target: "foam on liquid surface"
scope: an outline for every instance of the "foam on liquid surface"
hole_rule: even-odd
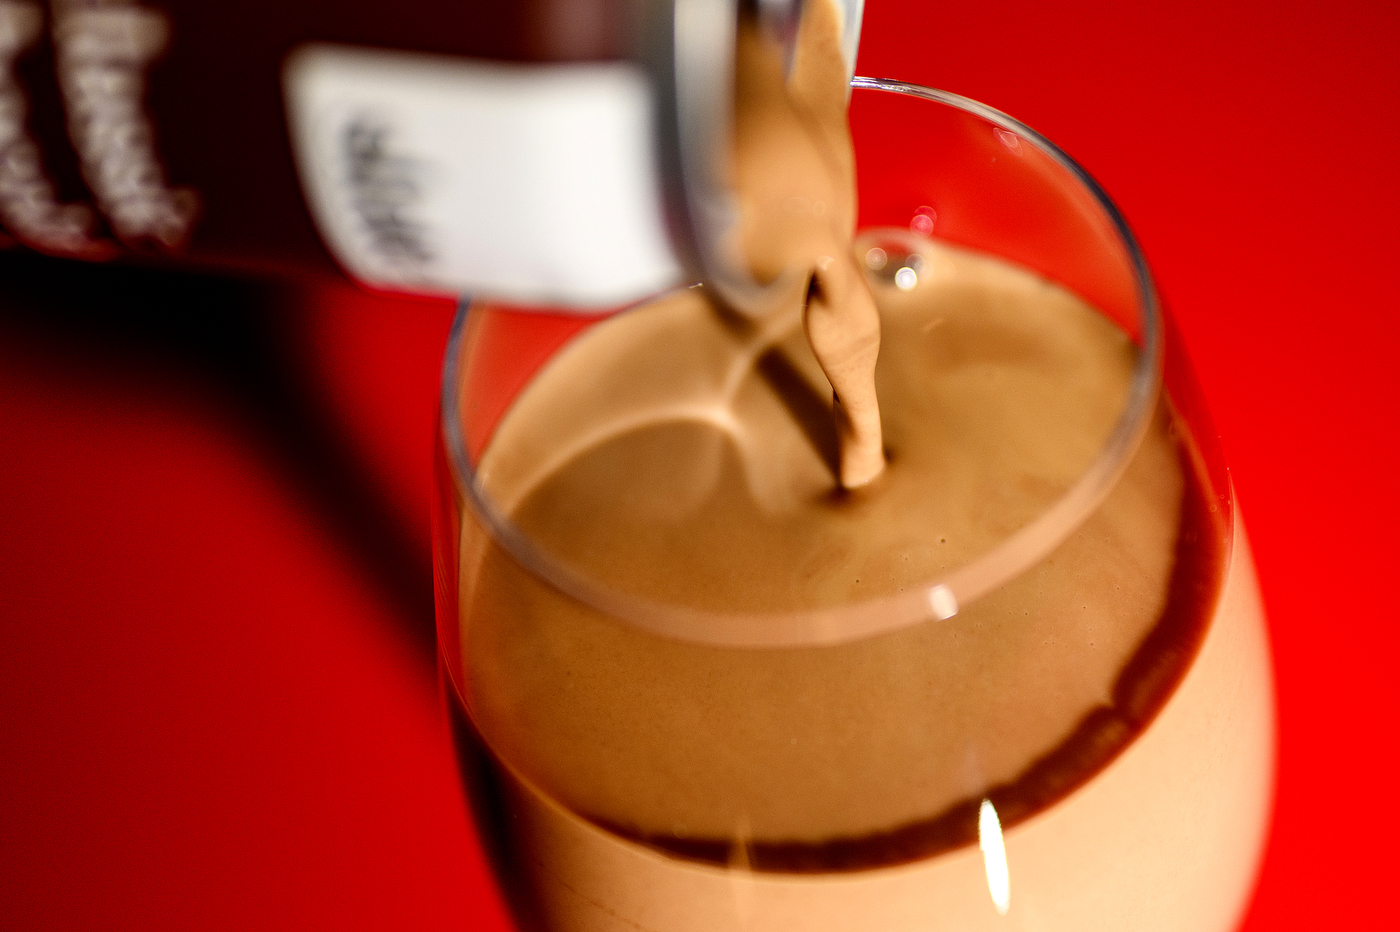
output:
[[[481,488],[556,559],[621,593],[717,611],[757,612],[839,605],[915,586],[982,552],[1046,508],[1080,475],[1102,444],[1123,404],[1136,351],[1120,331],[1073,295],[999,259],[929,243],[916,289],[876,288],[885,337],[876,377],[891,465],[869,488],[835,496],[829,388],[805,344],[797,315],[751,328],[715,312],[695,288],[599,324],[554,359],[506,415],[480,465]],[[737,839],[808,847],[860,839],[933,818],[1018,775],[1070,737],[1088,710],[1110,701],[1116,679],[1164,611],[1185,487],[1179,451],[1165,418],[1159,417],[1119,485],[1096,514],[1040,566],[954,617],[839,646],[779,651],[712,648],[652,636],[553,594],[496,550],[461,570],[476,603],[464,607],[464,646],[472,716],[497,754],[538,787],[584,817],[634,837],[702,843]]]

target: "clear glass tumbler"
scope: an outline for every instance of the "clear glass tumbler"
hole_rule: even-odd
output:
[[[558,932],[773,930],[1229,930],[1251,891],[1271,803],[1274,730],[1269,648],[1248,545],[1208,415],[1129,228],[1100,188],[1054,145],[1008,116],[951,93],[857,77],[851,107],[861,199],[857,249],[885,318],[880,375],[892,467],[900,485],[798,505],[770,494],[752,529],[733,524],[735,547],[690,545],[714,529],[716,475],[738,463],[750,491],[785,487],[782,469],[763,471],[784,437],[821,434],[823,393],[794,322],[725,330],[709,342],[685,343],[668,321],[673,296],[594,318],[464,302],[451,337],[443,384],[435,549],[440,651],[465,782],[500,884],[522,929]],[[695,455],[617,465],[608,445],[680,430]],[[581,512],[556,475],[578,462],[617,481]],[[839,530],[814,534],[784,525],[786,508],[830,508]],[[745,418],[755,410],[789,410],[792,431],[744,432]],[[622,566],[594,562],[598,553],[633,539],[636,557]],[[827,585],[855,565],[864,578]]]

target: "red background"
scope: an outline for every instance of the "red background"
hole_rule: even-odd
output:
[[[451,309],[443,303],[374,297],[331,283],[270,284],[64,263],[8,253],[0,259],[0,926],[16,929],[201,928],[506,928],[459,798],[431,666],[428,516],[436,374]],[[1277,815],[1247,930],[1388,926],[1392,866],[1395,618],[1396,445],[1397,209],[1400,205],[1400,6],[1378,3],[926,3],[869,0],[859,72],[944,87],[1008,111],[1057,142],[1102,182],[1133,224],[1186,339],[1219,430],[1256,550],[1274,640],[1281,724]]]

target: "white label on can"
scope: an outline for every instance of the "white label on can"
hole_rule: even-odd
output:
[[[642,71],[627,63],[514,65],[331,45],[302,46],[290,56],[283,77],[291,135],[304,192],[321,234],[337,259],[352,275],[372,286],[454,294],[467,293],[523,303],[589,308],[622,305],[680,282],[682,272],[665,232],[652,146],[651,107],[647,81]]]

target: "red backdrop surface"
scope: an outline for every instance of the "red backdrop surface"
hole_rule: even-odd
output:
[[[372,296],[332,282],[267,284],[71,264],[10,254],[0,258],[0,926],[16,929],[201,928],[507,928],[459,796],[432,668],[428,519],[437,370],[451,310],[445,303]],[[869,0],[859,72],[943,87],[992,104],[1050,136],[1100,180],[1135,227],[1187,343],[1217,424],[1255,546],[1273,637],[1281,711],[1277,814],[1247,930],[1388,926],[1386,879],[1392,873],[1394,674],[1397,403],[1393,358],[1400,327],[1393,273],[1400,262],[1400,7],[1386,3],[942,4]]]

